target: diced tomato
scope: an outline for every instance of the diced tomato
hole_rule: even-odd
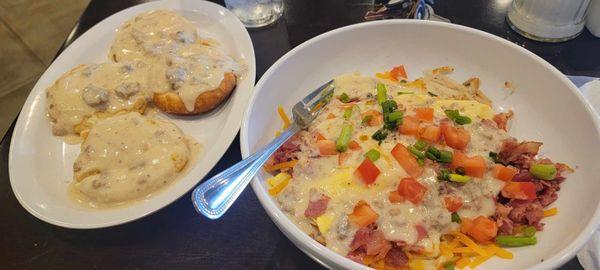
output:
[[[348,145],[349,149],[353,150],[357,150],[361,149],[360,145],[355,141],[353,140],[351,141],[350,141]]]
[[[400,133],[400,134],[409,135],[416,135],[418,134],[419,126],[420,121],[415,117],[413,116],[404,116],[403,118],[402,125],[400,125],[398,129]]]
[[[532,200],[536,199],[536,189],[535,185],[531,182],[508,182],[502,190],[502,195],[507,198],[525,200]]]
[[[445,197],[444,198],[444,204],[447,210],[451,212],[455,212],[462,207],[463,203],[463,201],[460,197],[454,196],[447,196]]]
[[[351,156],[351,153],[350,153],[346,151],[346,152],[339,153],[338,159],[338,163],[341,167],[347,159]]]
[[[465,174],[474,177],[482,178],[486,170],[486,162],[484,158],[480,156],[469,157],[462,152],[457,150],[455,150],[453,155],[453,159],[451,164],[451,168],[463,167],[465,170]]]
[[[412,177],[416,177],[420,176],[423,172],[423,167],[420,166],[416,159],[408,150],[404,145],[399,143],[392,149],[391,153],[392,155],[404,170]]]
[[[365,227],[371,224],[377,220],[379,216],[367,203],[363,201],[359,201],[355,207],[352,213],[348,215],[348,219],[353,223],[361,227]]]
[[[330,113],[327,115],[327,119],[332,119],[336,117],[334,114]]]
[[[460,231],[463,233],[467,234],[472,228],[474,224],[472,219],[465,217],[461,217],[460,227]]]
[[[358,167],[355,172],[364,183],[368,185],[374,182],[377,178],[380,173],[380,171],[378,168],[369,158],[365,158],[363,162]]]
[[[416,118],[422,121],[433,122],[434,112],[433,108],[415,108]]]
[[[316,144],[318,148],[321,155],[335,155],[337,154],[336,145],[334,141],[332,140],[322,139],[324,140],[317,140]]]
[[[314,137],[316,141],[325,140],[327,139],[320,133],[318,132],[315,132]]]
[[[458,128],[451,126],[451,124],[444,121],[441,125],[441,130],[444,140],[448,146],[458,150],[462,150],[466,148],[471,138],[469,132],[463,128]]]
[[[370,118],[365,124],[369,126],[378,126],[382,124],[383,122],[383,116],[381,112],[374,110],[369,110],[361,114],[363,119],[370,116]]]
[[[424,125],[419,128],[419,137],[425,140],[433,143],[437,143],[440,139],[441,135],[441,131],[439,126],[433,125]]]
[[[417,242],[424,238],[428,235],[428,233],[425,227],[421,224],[416,224],[415,227],[417,231],[418,235],[417,240]]]
[[[405,66],[401,65],[393,68],[390,72],[390,76],[394,81],[398,81],[400,79],[406,79],[408,78],[404,67]]]
[[[397,189],[399,195],[403,198],[411,202],[416,205],[420,204],[424,196],[427,191],[427,187],[426,187],[413,178],[403,178],[400,182]]]
[[[484,243],[489,243],[497,234],[498,228],[495,221],[483,216],[479,216],[473,220],[466,218],[461,218],[461,231],[474,239],[479,242]]]
[[[511,166],[504,166],[500,164],[495,164],[493,170],[493,176],[498,179],[504,181],[508,182],[512,181],[513,177],[520,171],[516,168]]]
[[[399,191],[391,191],[388,197],[391,203],[403,202],[404,200],[404,198],[397,192]]]

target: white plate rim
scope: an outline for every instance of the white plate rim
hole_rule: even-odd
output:
[[[47,223],[62,227],[74,229],[92,229],[116,226],[134,221],[152,214],[171,204],[191,190],[204,178],[223,156],[235,138],[239,130],[248,101],[254,90],[254,83],[256,79],[256,63],[253,43],[246,28],[233,13],[224,7],[208,1],[162,0],[132,6],[110,15],[87,30],[68,46],[61,53],[46,70],[37,81],[25,102],[17,119],[11,138],[8,163],[10,184],[13,193],[22,207],[28,212],[37,218]],[[243,109],[231,111],[224,126],[217,144],[222,147],[215,148],[210,152],[205,153],[209,155],[217,150],[219,157],[214,159],[209,169],[201,172],[202,175],[195,176],[198,180],[184,192],[171,197],[160,205],[162,206],[147,209],[141,213],[136,213],[126,218],[96,223],[72,223],[50,218],[33,208],[20,193],[14,182],[17,177],[15,165],[17,158],[14,153],[20,142],[20,135],[25,132],[26,112],[32,108],[35,97],[39,91],[45,90],[34,91],[34,89],[43,87],[38,85],[48,70],[51,70],[58,60],[68,56],[71,49],[86,39],[116,17],[130,12],[139,13],[150,10],[164,8],[168,9],[179,4],[193,2],[199,6],[207,7],[235,19],[237,27],[245,34],[240,38],[244,40],[250,53],[245,60],[247,65],[247,72],[245,80],[249,81],[249,89],[242,89],[246,92],[240,101]],[[235,92],[241,92],[238,87]],[[202,162],[202,158],[195,162]]]
[[[427,24],[450,28],[457,30],[469,32],[478,36],[498,42],[517,50],[541,64],[552,73],[569,86],[570,92],[576,96],[581,106],[585,108],[590,116],[595,116],[595,111],[572,82],[566,76],[553,66],[537,55],[530,51],[498,36],[470,27],[443,22],[403,19],[389,19],[389,20],[365,22],[349,25],[326,32],[310,39],[292,49],[274,63],[262,76],[255,86],[255,90],[246,109],[240,132],[240,147],[243,159],[251,154],[247,136],[250,122],[249,117],[257,95],[263,90],[263,84],[284,62],[298,51],[313,44],[320,40],[341,32],[373,25],[400,24],[406,24],[423,25]],[[300,249],[316,261],[325,266],[327,265],[307,252],[306,249],[316,250],[326,258],[348,269],[372,269],[352,261],[326,248],[303,232],[276,206],[262,186],[258,177],[254,177],[251,185],[261,204],[267,213],[281,231],[297,245],[301,245]],[[600,202],[596,207],[594,214],[579,236],[567,246],[550,258],[526,270],[533,270],[552,269],[562,265],[575,256],[593,234],[600,223]],[[600,133],[600,120],[596,117],[591,117],[597,120],[593,122],[598,135]]]

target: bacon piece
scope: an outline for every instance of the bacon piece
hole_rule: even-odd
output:
[[[541,142],[526,141],[519,143],[513,139],[503,141],[502,148],[498,156],[500,161],[501,161],[505,164],[514,164],[519,166],[523,168],[529,168],[538,152],[542,144]]]
[[[507,218],[509,214],[512,209],[512,208],[499,203],[496,203],[496,208],[494,218],[496,219],[496,223],[498,227],[499,233],[499,234],[508,235],[513,235],[514,223],[511,219]]]
[[[358,249],[360,250],[355,250],[348,253],[346,257],[353,261],[354,261],[360,264],[364,264],[364,260],[363,262],[365,255],[366,255],[364,250],[362,250]]]
[[[482,118],[481,123],[484,125],[489,127],[498,129],[498,127],[497,123],[491,120],[487,119],[483,119]]]
[[[398,247],[392,247],[388,252],[385,257],[384,261],[386,266],[391,266],[397,268],[404,266],[408,263],[408,258],[405,252],[403,251]]]
[[[511,200],[508,205],[513,208],[509,214],[508,217],[512,220],[517,224],[525,224],[533,226],[540,231],[543,227],[543,224],[540,223],[540,221],[543,217],[543,208],[539,201],[535,200],[534,201],[516,200]]]
[[[514,176],[513,177],[512,181],[517,182],[529,182],[533,180],[533,177],[529,171],[530,170],[522,170]]]
[[[392,247],[391,243],[385,239],[384,233],[377,229],[372,225],[362,228],[357,231],[350,245],[351,252],[360,249],[364,250],[366,255],[375,256],[375,260],[381,259],[385,257],[388,252]]]
[[[308,206],[304,213],[305,217],[312,217],[312,218],[320,216],[326,211],[328,204],[331,198],[321,193],[319,193],[315,190],[311,189],[310,192],[310,197]]]
[[[298,132],[284,143],[281,147],[277,149],[273,155],[270,158],[267,164],[271,165],[280,163],[288,161],[292,159],[295,159],[296,155],[300,150],[301,138],[301,133],[303,132]]]
[[[495,115],[494,114],[493,120],[497,125],[498,128],[506,131],[507,129],[509,119],[510,121],[514,115],[513,111],[512,110],[506,113],[499,113]]]

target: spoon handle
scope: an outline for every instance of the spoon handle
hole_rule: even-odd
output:
[[[267,145],[255,153],[224,171],[214,176],[195,188],[192,194],[192,199],[195,209],[200,213],[210,219],[218,219],[224,214],[238,197],[269,157],[285,142],[300,129],[296,124],[292,124],[289,128]]]

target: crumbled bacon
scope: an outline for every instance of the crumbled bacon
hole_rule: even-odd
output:
[[[513,177],[512,181],[517,182],[529,182],[533,180],[533,177],[529,171],[530,170],[522,170],[513,176]]]
[[[293,136],[289,139],[279,148],[278,148],[266,163],[268,165],[272,165],[291,160],[296,158],[297,153],[300,151],[301,137],[301,132],[299,132]]]
[[[366,254],[365,253],[363,250],[356,250],[349,252],[346,257],[353,261],[357,262],[357,263],[361,264],[365,263],[363,261]]]
[[[373,225],[361,228],[357,231],[350,245],[351,253],[360,250],[364,251],[366,255],[375,256],[375,260],[383,259],[392,247],[391,243],[385,239],[384,234]]]
[[[392,247],[387,253],[384,260],[386,266],[389,266],[397,268],[404,266],[408,263],[408,258],[405,252],[403,251],[398,247]]]
[[[514,222],[510,219],[508,217],[509,214],[512,209],[512,208],[499,203],[496,203],[496,209],[494,217],[496,219],[496,223],[499,229],[500,234],[509,235],[513,233],[514,226]]]
[[[512,110],[506,113],[499,113],[495,115],[494,114],[493,120],[496,124],[499,129],[507,130],[508,123],[509,119],[510,121],[514,115],[513,111]]]
[[[311,190],[310,192],[310,196],[308,206],[304,213],[305,217],[316,217],[320,216],[326,211],[328,204],[330,200],[330,197],[318,192],[315,190]]]
[[[526,141],[519,143],[513,139],[508,139],[503,142],[501,151],[498,155],[498,160],[505,164],[512,164],[517,165],[523,168],[529,168],[538,152],[542,144],[541,142]]]
[[[512,209],[508,216],[514,223],[520,225],[524,224],[536,227],[536,229],[540,230],[543,228],[543,224],[539,222],[543,217],[543,207],[538,200],[531,201],[521,200],[511,200],[508,204]]]

